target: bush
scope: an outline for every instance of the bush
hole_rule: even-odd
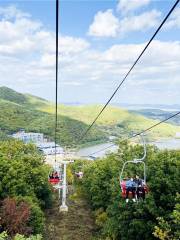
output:
[[[34,145],[30,144],[23,144],[22,142],[13,140],[8,141],[0,143],[0,200],[8,201],[7,199],[11,199],[18,202],[14,203],[9,200],[9,204],[11,207],[16,205],[15,209],[20,211],[21,214],[23,214],[23,207],[26,208],[21,206],[21,202],[25,203],[29,215],[28,220],[28,224],[24,221],[25,226],[30,228],[29,232],[24,229],[23,224],[19,224],[23,229],[14,230],[15,226],[10,225],[15,225],[12,218],[12,223],[9,218],[9,225],[5,224],[3,225],[5,230],[12,234],[16,233],[25,234],[25,235],[31,232],[36,234],[43,232],[44,222],[44,214],[42,210],[43,209],[51,206],[52,202],[52,189],[50,185],[47,180],[49,169],[44,163],[44,159],[39,153],[37,149]]]

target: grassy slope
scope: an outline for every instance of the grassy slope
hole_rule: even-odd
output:
[[[0,134],[4,139],[4,134],[11,134],[17,131],[22,128],[28,131],[41,132],[52,139],[54,138],[54,123],[55,125],[54,115],[52,114],[36,110],[33,104],[26,101],[22,104],[15,103],[11,101],[2,99],[0,101],[0,127],[1,129]],[[84,139],[84,142],[77,142],[77,138],[78,140],[83,131],[84,132],[87,127],[87,124],[70,118],[65,116],[59,117],[57,138],[58,142],[62,144],[62,145],[71,146],[74,142],[80,145],[85,142],[90,143],[94,141],[100,141],[105,140],[105,135],[100,131],[97,128],[93,129],[86,139]],[[9,95],[8,98],[9,100]]]
[[[43,99],[27,94],[25,95],[17,93],[10,89],[2,87],[0,90],[1,105],[6,103],[13,104],[10,108],[17,108],[15,112],[18,114],[14,115],[14,111],[13,113],[8,113],[8,117],[5,116],[3,117],[3,111],[7,110],[2,106],[1,113],[1,118],[6,118],[6,120],[4,119],[5,126],[9,121],[13,119],[17,123],[19,128],[26,126],[26,130],[28,128],[27,123],[28,122],[30,128],[39,131],[44,131],[45,134],[52,136],[53,120],[53,115],[55,109],[53,103]],[[155,124],[160,120],[154,120],[128,111],[117,107],[108,106],[97,122],[98,128],[101,128],[110,134],[115,134],[120,135],[124,132],[135,132],[140,131],[149,127]],[[66,138],[65,142],[69,141],[72,142],[72,139],[70,140],[70,136],[71,134],[73,139],[75,134],[78,137],[87,126],[87,124],[90,124],[98,114],[102,107],[101,105],[70,106],[64,105],[58,105],[58,111],[61,116],[60,125],[62,122],[63,134],[63,138]],[[153,130],[149,135],[150,135],[156,138],[163,137],[173,137],[177,131],[180,131],[180,127],[166,123],[164,123]],[[93,140],[97,140],[104,139],[104,135],[99,132],[96,127],[90,134],[88,141],[91,142]],[[23,117],[23,113],[16,111],[20,108],[23,112],[28,111],[25,120]],[[99,135],[98,139],[96,139],[96,135]],[[12,128],[16,127],[16,123],[14,127]]]
[[[149,127],[159,122],[159,120],[153,120],[138,114],[132,113],[124,109],[118,108],[119,107],[108,106],[104,113],[100,117],[97,122],[98,125],[110,126],[114,126],[118,125],[124,128],[128,131],[140,131]],[[86,123],[86,124],[90,124],[98,114],[102,107],[101,105],[92,105],[78,106],[74,106],[60,105],[58,108],[60,114]],[[155,138],[164,137],[164,138],[169,137],[174,137],[176,132],[180,131],[180,126],[172,125],[168,123],[164,123],[159,126],[153,129],[149,135]],[[55,110],[53,106],[49,101],[42,102],[41,107],[37,98],[36,101],[33,97],[29,97],[29,101],[36,104],[38,109],[47,112],[51,113]],[[117,132],[117,127],[116,130]]]

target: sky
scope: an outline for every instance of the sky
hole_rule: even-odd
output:
[[[83,103],[87,104],[96,103],[105,103],[123,78],[159,25],[169,10],[175,2],[175,0],[96,0],[60,0],[59,57],[59,74],[58,101],[62,103]],[[23,93],[28,93],[42,97],[52,101],[55,101],[55,0],[0,0],[0,86],[6,86]],[[139,62],[113,99],[111,103],[148,104],[180,104],[180,4],[179,4]]]

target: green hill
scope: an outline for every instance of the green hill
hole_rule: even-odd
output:
[[[38,108],[41,104],[39,103],[44,100],[34,97],[33,96],[34,102],[37,98],[38,103],[32,104],[29,100],[29,96],[19,94],[12,90],[7,88],[7,92],[8,96],[6,96],[3,86],[3,91],[0,87],[0,92],[3,92],[2,96],[4,97],[0,98],[0,138],[3,139],[5,138],[5,134],[9,135],[23,128],[26,131],[40,132],[46,134],[44,135],[53,141],[54,135],[55,118],[54,114],[41,111],[36,109],[38,105]],[[92,143],[105,141],[107,139],[105,134],[100,130],[95,127],[85,139],[81,142],[78,141],[82,133],[87,129],[88,125],[80,121],[71,118],[66,116],[60,116],[58,119],[58,126],[57,141],[62,145],[71,146],[78,143],[80,145],[85,143],[88,144]],[[20,102],[20,98],[22,98],[23,102]]]
[[[4,87],[0,87],[0,124],[1,130],[7,133],[11,133],[23,128],[28,131],[36,131],[44,133],[47,136],[53,139],[54,133],[54,113],[55,109],[54,104],[44,99],[27,94],[20,94],[11,89]],[[112,106],[108,106],[107,108],[98,120],[96,125],[90,132],[87,137],[83,142],[78,142],[78,144],[86,143],[90,144],[107,140],[107,136],[114,135],[120,137],[128,134],[131,132],[137,132],[145,129],[157,123],[159,120],[153,120],[138,114],[127,111],[127,110]],[[58,142],[64,145],[71,145],[76,142],[76,143],[83,132],[94,119],[102,108],[102,105],[93,105],[75,106],[59,105],[58,108],[59,119],[58,126]],[[152,138],[163,138],[174,137],[176,132],[180,132],[180,126],[173,125],[168,123],[164,123],[159,126],[149,133],[148,136]]]
[[[1,100],[5,100],[13,102],[19,104],[23,104],[27,103],[27,99],[24,95],[13,90],[9,88],[5,87],[0,87],[0,98]]]
[[[139,114],[133,113],[127,110],[112,106],[108,106],[97,122],[97,125],[107,132],[112,135],[120,136],[130,132],[138,132],[143,130],[159,122],[158,118],[156,120],[143,116]],[[89,125],[93,121],[102,108],[102,105],[93,105],[75,106],[59,105],[58,110],[61,115],[66,116],[83,122]],[[164,123],[159,126],[155,128],[151,132],[147,135],[155,139],[162,138],[174,137],[176,133],[180,131],[180,126],[169,123]],[[45,101],[40,107],[37,100],[37,108],[42,111],[51,113],[55,110],[52,103]],[[31,97],[30,101],[33,102],[33,97]]]

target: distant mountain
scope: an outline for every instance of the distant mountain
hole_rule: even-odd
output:
[[[137,113],[133,112],[117,107],[112,106],[108,106],[96,123],[100,128],[102,130],[108,135],[113,135],[118,137],[127,136],[129,133],[141,131],[157,123],[159,119],[153,119],[143,116],[137,112]],[[58,110],[59,114],[89,124],[93,121],[102,108],[102,105],[83,105],[77,106],[59,105]],[[154,139],[161,138],[174,137],[176,133],[180,131],[180,127],[172,125],[167,123],[164,123],[159,126],[153,129],[148,135],[149,137]],[[36,106],[38,110],[50,113],[54,113],[54,105],[47,101],[40,107]],[[33,98],[28,100],[32,103]]]
[[[154,120],[150,114],[146,112],[133,112],[118,107],[108,106],[96,123],[83,142],[78,142],[78,139],[88,126],[94,119],[102,108],[102,105],[96,105],[72,106],[62,105],[58,105],[58,141],[63,145],[71,145],[74,143],[81,145],[83,143],[91,144],[97,142],[101,142],[106,141],[109,136],[115,136],[120,137],[127,136],[129,133],[141,131],[159,122],[155,116],[162,113],[158,112],[158,114],[154,111]],[[2,87],[0,90],[0,126],[3,132],[11,133],[21,128],[23,128],[28,131],[35,131],[44,133],[48,137],[53,138],[54,134],[54,117],[55,107],[53,103],[41,98],[27,94],[20,94],[9,88]],[[164,123],[149,132],[148,136],[155,139],[162,138],[175,137],[176,132],[180,132],[180,126],[172,125],[173,124]]]
[[[180,104],[168,104],[170,105],[166,104],[133,104],[123,103],[117,104],[115,103],[112,105],[116,106],[121,107],[132,110],[136,110],[149,109],[166,110],[168,111],[179,110],[180,108]]]
[[[130,111],[130,112],[142,115],[149,118],[157,120],[161,120],[161,121],[165,119],[166,118],[168,118],[177,112],[178,111],[171,111],[156,109],[139,109],[141,110],[136,110]],[[176,125],[180,125],[180,117],[178,114],[177,116],[167,121],[169,123]]]

